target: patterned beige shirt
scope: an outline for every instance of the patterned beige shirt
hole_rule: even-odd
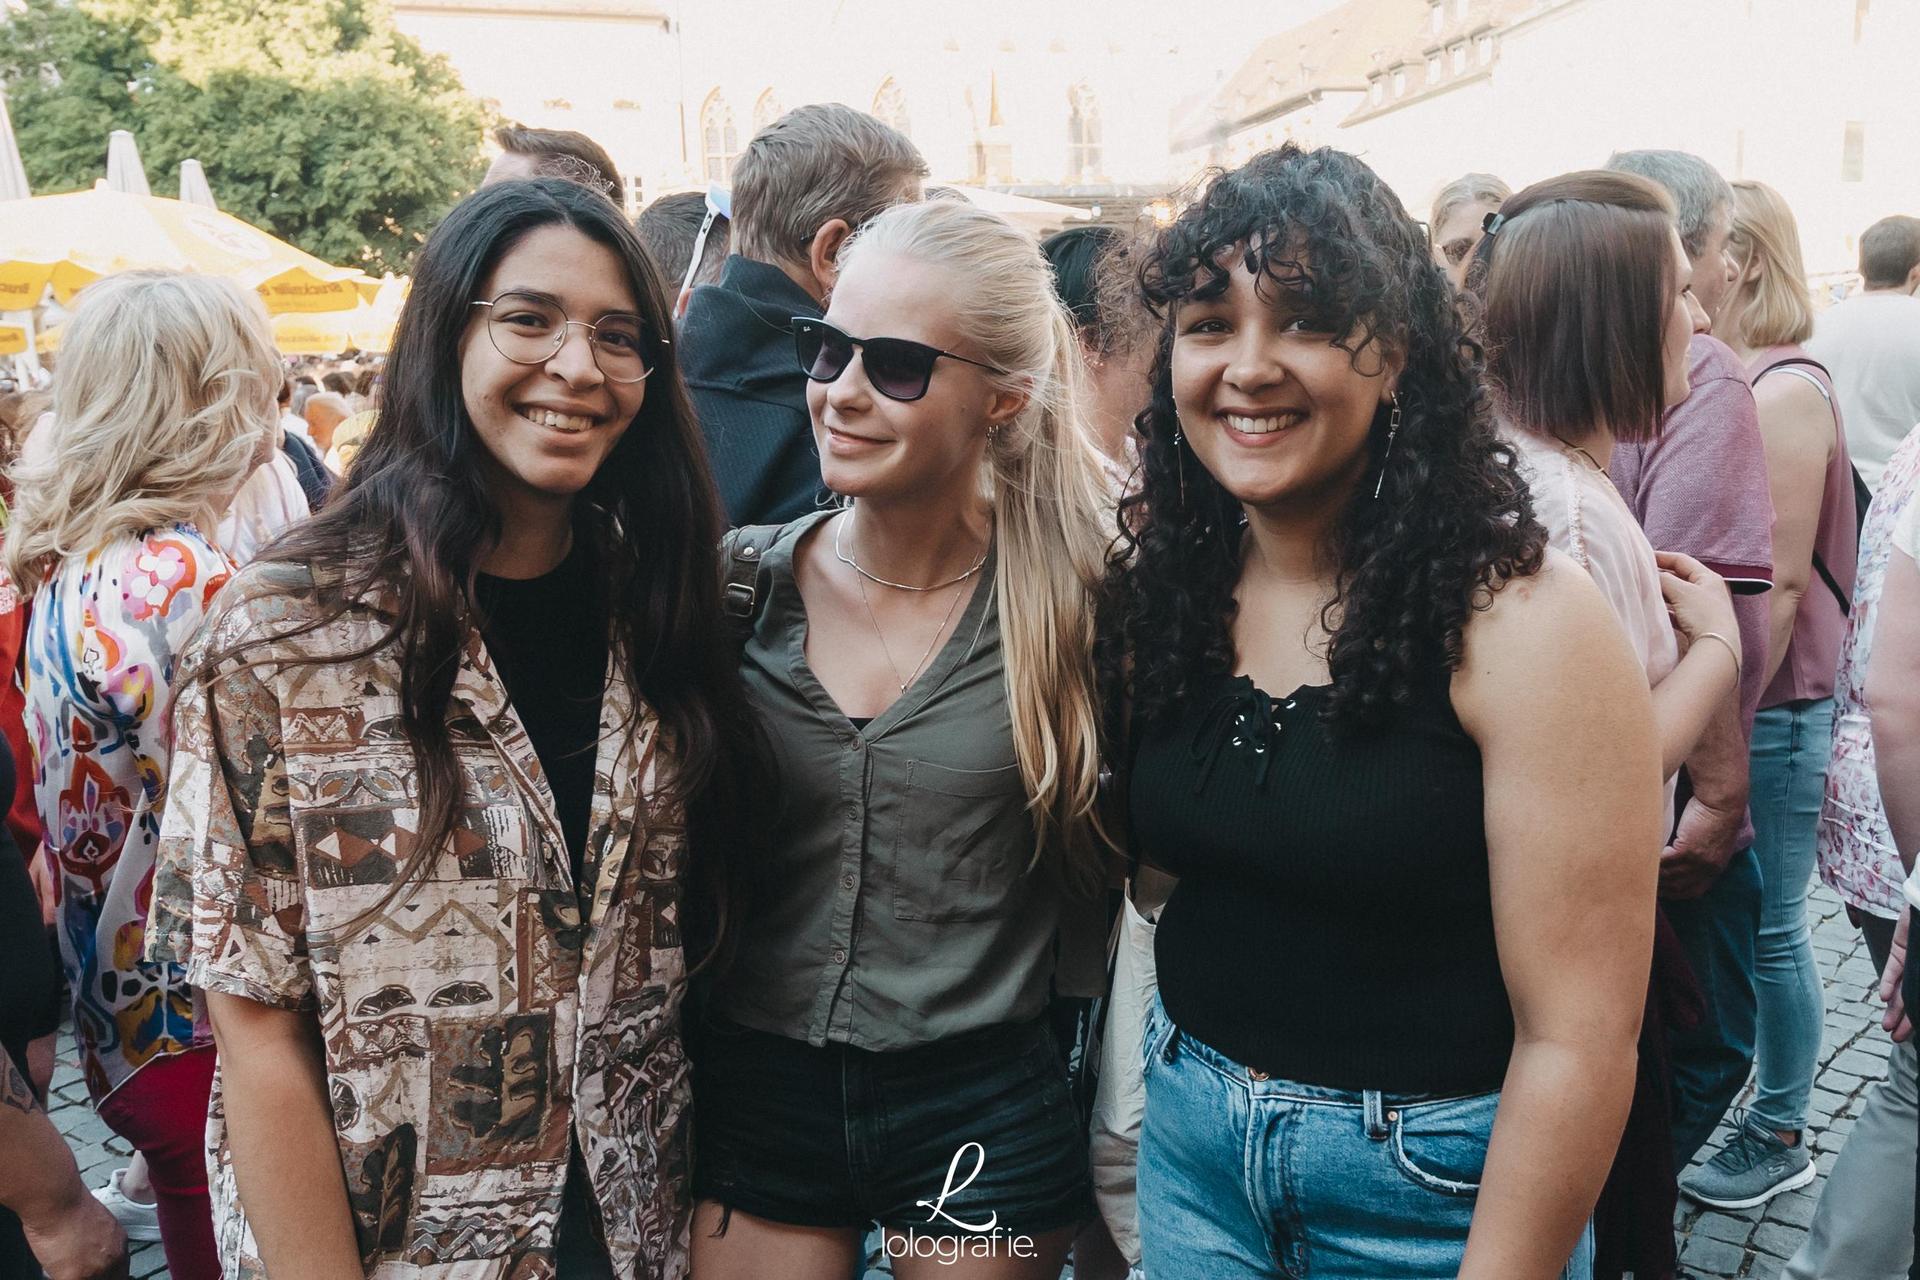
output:
[[[354,659],[385,630],[385,614],[368,604],[295,638],[274,638],[318,617],[315,583],[305,568],[257,564],[235,577],[226,607],[186,658],[243,648],[207,682],[183,683],[175,707],[173,768],[149,933],[151,954],[185,961],[193,985],[318,1015],[333,1115],[365,1270],[369,1276],[551,1277],[556,1227],[573,1141],[588,1171],[616,1273],[644,1280],[677,1280],[687,1272],[687,1070],[677,1023],[685,980],[679,913],[685,840],[682,811],[663,799],[673,768],[651,711],[637,703],[614,663],[605,692],[586,860],[591,895],[576,895],[551,789],[477,633],[464,653],[447,718],[466,795],[455,836],[416,885],[382,906],[409,854],[418,820],[416,770],[400,721],[398,664],[391,650]],[[208,1126],[215,1224],[226,1276],[264,1276],[236,1191],[218,1076]],[[291,656],[321,659],[320,665],[276,665]]]

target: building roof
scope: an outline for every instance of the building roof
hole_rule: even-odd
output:
[[[1264,121],[1329,92],[1367,90],[1369,79],[1399,67],[1407,70],[1409,98],[1425,89],[1425,61],[1430,52],[1511,23],[1516,17],[1553,0],[1467,0],[1463,10],[1458,0],[1348,0],[1316,17],[1262,41],[1251,57],[1212,94],[1177,113],[1173,129],[1176,150],[1197,144],[1209,133],[1228,133]],[[1439,31],[1433,29],[1434,4],[1442,11]]]

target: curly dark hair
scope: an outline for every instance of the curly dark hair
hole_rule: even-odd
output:
[[[1322,618],[1331,635],[1326,721],[1338,731],[1377,729],[1437,670],[1459,667],[1464,623],[1508,581],[1538,571],[1547,543],[1511,450],[1494,434],[1480,357],[1460,303],[1431,257],[1424,233],[1377,174],[1350,153],[1285,145],[1229,172],[1213,172],[1203,194],[1144,249],[1138,275],[1145,302],[1162,321],[1148,406],[1135,422],[1143,442],[1143,486],[1123,502],[1103,607],[1101,667],[1109,681],[1126,674],[1133,715],[1148,721],[1181,703],[1196,680],[1232,671],[1234,591],[1241,572],[1244,515],[1238,501],[1205,470],[1179,433],[1171,380],[1174,314],[1185,299],[1216,297],[1243,263],[1358,359],[1372,343],[1404,359],[1395,394],[1402,414],[1390,459],[1385,457],[1390,411],[1384,404],[1370,427],[1368,480],[1383,476],[1377,501],[1372,484],[1359,485],[1333,533],[1336,587]]]

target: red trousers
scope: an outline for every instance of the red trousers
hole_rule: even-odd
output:
[[[220,1280],[221,1273],[212,1225],[205,1151],[205,1132],[216,1053],[211,1046],[149,1062],[110,1096],[98,1109],[103,1121],[145,1157],[155,1194],[163,1248],[172,1280]]]

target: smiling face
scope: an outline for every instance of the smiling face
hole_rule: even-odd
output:
[[[1182,430],[1203,467],[1243,506],[1256,509],[1344,503],[1368,466],[1367,436],[1380,405],[1390,397],[1399,367],[1376,343],[1355,355],[1333,344],[1342,336],[1317,330],[1281,287],[1248,271],[1238,248],[1227,288],[1216,298],[1187,298],[1175,312],[1171,370],[1172,388]]]
[[[646,382],[616,383],[605,378],[596,365],[586,329],[570,325],[563,346],[542,364],[520,364],[503,357],[488,334],[490,308],[475,306],[460,344],[461,386],[466,411],[483,447],[486,480],[494,502],[507,511],[527,503],[566,505],[587,485],[635,417],[644,401]],[[610,315],[640,312],[619,256],[571,226],[551,225],[532,230],[504,254],[478,291],[485,301],[509,292],[541,294],[552,298],[573,320],[595,323]]]
[[[832,383],[808,382],[807,397],[825,485],[846,496],[895,500],[976,486],[991,428],[1012,418],[1024,404],[1024,398],[996,387],[989,372],[959,360],[937,359],[925,396],[910,402],[895,401],[874,390],[866,376],[863,352]],[[893,252],[871,249],[853,255],[839,275],[825,320],[855,338],[899,337],[984,362],[986,355],[968,344],[955,323],[951,299],[962,285],[951,272]]]
[[[1667,409],[1685,400],[1690,393],[1690,370],[1689,347],[1693,334],[1706,332],[1710,328],[1707,313],[1696,297],[1693,286],[1694,262],[1687,254],[1676,229],[1671,235],[1671,250],[1674,260],[1672,297],[1669,302],[1663,333],[1663,402]]]

